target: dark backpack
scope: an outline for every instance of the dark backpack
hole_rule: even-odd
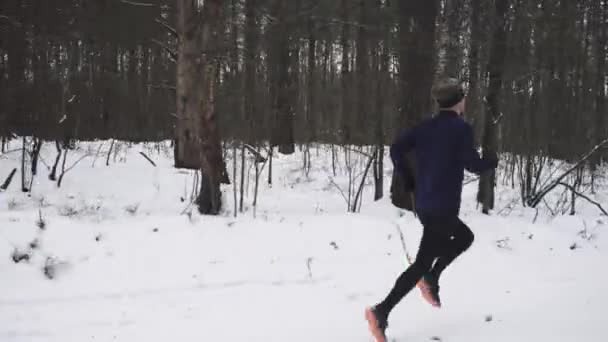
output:
[[[414,212],[415,210],[414,196],[415,180],[415,174],[414,159],[412,153],[402,156],[405,158],[406,172],[406,177],[404,178],[401,173],[394,169],[390,188],[392,204],[399,208]]]

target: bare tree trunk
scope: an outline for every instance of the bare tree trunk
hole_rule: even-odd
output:
[[[215,81],[217,68],[214,53],[217,53],[221,6],[221,0],[205,1],[201,10],[197,1],[185,0],[177,3],[177,14],[179,42],[177,72],[177,104],[178,118],[176,126],[176,150],[175,157],[176,167],[193,167],[197,165],[201,172],[200,192],[197,199],[200,214],[218,215],[221,209],[221,196],[220,185],[224,167],[215,111]]]
[[[238,207],[237,183],[237,178],[238,180],[237,173],[237,144],[233,143],[233,186],[234,208],[234,215],[235,219],[237,217]]]
[[[28,192],[29,190],[26,184],[27,184],[26,175],[26,157],[27,153],[26,144],[26,137],[22,137],[22,148],[21,169],[21,178],[22,192]]]
[[[272,132],[272,146],[278,146],[279,153],[290,155],[295,153],[293,118],[295,113],[294,98],[290,93],[293,86],[290,75],[296,72],[292,70],[295,66],[292,63],[290,53],[292,43],[289,34],[288,15],[288,3],[283,0],[274,0],[272,7],[272,13],[277,21],[273,26],[272,43],[271,51],[273,72],[274,94],[273,102],[274,126]]]
[[[497,130],[497,121],[501,115],[499,103],[503,80],[504,67],[507,39],[506,22],[507,10],[509,5],[509,1],[495,1],[496,18],[492,44],[490,52],[490,58],[488,66],[489,76],[489,86],[487,100],[487,111],[485,116],[484,125],[483,152],[485,158],[496,158],[497,154],[498,141]],[[494,208],[494,192],[496,179],[495,170],[491,170],[483,174],[480,179],[477,199],[482,205],[482,212],[488,215],[490,210]]]
[[[239,211],[242,213],[244,210],[244,202],[245,180],[245,166],[246,162],[245,153],[245,144],[242,144],[241,149],[241,168],[240,189],[240,196]]]
[[[335,146],[333,143],[331,146],[332,165],[333,176],[335,177],[337,176],[336,167],[336,151]]]
[[[198,106],[200,110],[200,129],[198,138],[201,147],[199,156],[201,163],[202,184],[208,183],[201,186],[201,192],[198,199],[199,210],[201,214],[216,215],[220,213],[222,203],[220,185],[225,167],[223,159],[215,109],[215,86],[216,64],[212,54],[208,52],[203,59],[202,80],[202,96],[199,100]],[[222,7],[222,0],[208,0],[204,2],[201,34],[203,51],[218,51],[221,28],[218,21]]]
[[[271,186],[272,186],[273,168],[273,161],[274,147],[272,146],[270,146],[268,160],[269,158],[269,164],[268,181],[268,185]]]
[[[63,179],[66,172],[65,165],[66,167],[67,155],[69,150],[68,148],[64,148],[63,155],[62,167],[62,171],[58,179],[57,183],[57,187],[60,188],[62,184]]]
[[[41,151],[42,143],[43,143],[41,139],[33,138],[34,140],[34,146],[33,146],[31,166],[32,178],[37,174],[37,170],[40,151]]]
[[[49,175],[49,180],[54,181],[56,181],[57,168],[61,158],[62,152],[61,145],[58,140],[57,142],[56,140],[55,145],[56,145],[57,153],[56,159],[53,166],[50,174]]]
[[[349,41],[350,37],[349,12],[348,0],[342,0],[341,7],[341,18],[344,23],[342,26],[341,41],[341,53],[342,57],[341,64],[341,75],[342,105],[340,119],[340,142],[344,145],[351,143],[351,126],[350,121],[351,111],[351,107],[350,103],[351,99],[349,95],[351,74],[350,69],[350,48]]]
[[[175,128],[175,142],[174,149],[175,167],[181,168],[200,169],[200,149],[199,140],[201,125],[200,103],[203,95],[203,73],[209,71],[204,69],[204,64],[200,59],[202,45],[201,16],[197,0],[185,0],[177,2],[177,30],[179,37],[177,69],[177,118]]]

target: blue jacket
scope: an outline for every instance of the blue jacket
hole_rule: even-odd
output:
[[[474,146],[473,128],[456,113],[451,111],[441,111],[438,115],[424,121],[412,129],[401,134],[390,149],[391,158],[396,169],[406,180],[412,178],[405,164],[404,155],[413,150],[415,159],[415,187],[416,211],[421,214],[432,215],[458,215],[460,207],[464,174],[464,169],[477,174],[496,167],[497,160],[481,159]]]

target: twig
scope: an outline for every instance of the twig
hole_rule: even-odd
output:
[[[500,122],[504,115],[504,113],[502,113],[494,120],[493,121],[493,125],[497,125],[499,122],[500,124]]]
[[[170,56],[173,62],[176,62],[178,58],[177,52],[170,48],[166,45],[158,40],[154,39],[151,39],[151,41],[158,45],[166,51]]]
[[[353,149],[345,146],[344,148],[349,151],[353,152],[358,153],[369,158],[371,158],[373,155],[362,151],[360,150]]]
[[[346,202],[349,207],[350,207],[350,203],[347,198],[343,191],[342,190],[339,186],[334,180],[334,179],[330,177],[329,179],[331,183],[332,184],[338,189],[341,194],[343,198]]]
[[[473,183],[479,180],[481,178],[477,177],[475,177],[471,179],[465,181],[463,185],[467,185],[471,183]]]
[[[512,211],[513,209],[513,205],[520,200],[517,197],[513,199],[498,212],[497,211],[497,215],[501,215],[504,212],[509,209]]]
[[[267,159],[268,158],[263,157],[259,151],[258,151],[252,146],[248,144],[244,144],[244,146],[249,152],[255,156],[255,163],[265,163]]]
[[[90,157],[90,154],[86,154],[86,155],[81,156],[76,162],[66,169],[64,173],[66,173],[75,167],[79,162],[88,157]]]
[[[62,172],[59,178],[58,183],[58,187],[60,187],[64,176],[68,172],[74,168],[79,162],[86,158],[90,156],[90,154],[86,154],[82,156],[75,162],[69,167],[66,170],[65,166],[67,157],[67,153],[68,149],[64,150],[64,157],[62,165]]]
[[[97,151],[95,158],[93,161],[92,166],[93,167],[95,166],[95,162],[96,162],[100,154],[101,149],[105,143],[105,141],[101,143],[98,148]]]
[[[21,148],[17,149],[9,150],[1,154],[0,153],[0,157],[10,153],[21,151]]]
[[[378,148],[377,147],[373,155],[369,156],[369,160],[368,161],[357,192],[355,196],[354,203],[351,211],[354,213],[357,212],[357,204],[361,195],[365,181],[373,160],[375,159],[378,152]]]
[[[592,156],[605,145],[608,145],[608,138],[596,145],[596,146],[579,160],[577,163],[561,175],[554,181],[542,190],[536,195],[528,200],[528,204],[533,208],[537,206],[540,202],[544,196],[545,196],[552,190],[559,185],[564,178],[577,169],[582,165]]]
[[[400,239],[404,253],[406,257],[407,262],[411,264],[413,263],[413,260],[409,254],[407,249],[405,240],[404,235],[398,223],[395,223],[395,226],[400,237]]]
[[[156,163],[149,158],[145,153],[140,151],[139,153],[146,159],[155,167],[157,167]]]
[[[106,166],[109,166],[109,162],[112,151],[112,150],[114,146],[115,141],[113,140],[112,140],[110,148],[108,152],[108,154],[106,160]]]
[[[171,27],[168,23],[164,21],[159,19],[155,19],[155,22],[159,23],[161,25],[166,28],[169,33],[173,36],[177,38],[178,36],[178,34],[175,28]]]
[[[591,199],[585,195],[577,191],[576,191],[574,187],[568,184],[561,182],[557,183],[567,188],[571,191],[576,195],[584,199],[598,207],[602,212],[604,215],[608,216],[608,212],[597,202]]]

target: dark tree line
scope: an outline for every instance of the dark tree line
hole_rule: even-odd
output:
[[[608,136],[608,124],[606,119],[608,7],[605,0],[456,0],[408,1],[386,0],[229,0],[201,2],[188,1],[197,29],[212,29],[211,43],[195,47],[204,62],[196,77],[202,77],[201,97],[214,103],[197,111],[212,110],[218,139],[279,148],[280,153],[293,153],[296,144],[322,143],[383,146],[391,142],[399,130],[428,117],[435,108],[429,90],[435,78],[446,75],[464,79],[469,89],[467,118],[475,124],[478,140],[485,153],[511,152],[512,173],[523,179],[522,197],[532,195],[539,158],[548,157],[573,161]],[[184,117],[179,98],[177,62],[183,59],[183,41],[178,43],[180,16],[174,0],[5,0],[0,3],[0,136],[25,135],[45,140],[67,141],[111,138],[134,141],[154,141],[177,138],[176,152],[196,155],[176,159],[178,166],[199,168],[202,161],[198,147],[188,147],[182,138],[193,124],[198,135],[207,128],[194,118]],[[492,207],[495,174],[481,178],[479,197],[486,211]],[[593,170],[607,154],[601,151],[587,162]],[[212,19],[202,20],[206,6],[215,6]],[[381,158],[374,162],[374,174],[381,178]]]

